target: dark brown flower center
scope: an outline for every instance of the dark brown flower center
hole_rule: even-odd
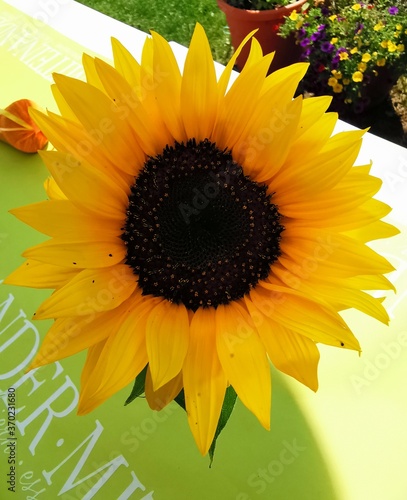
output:
[[[131,189],[126,221],[122,236],[127,248],[126,264],[134,270],[143,293],[163,297],[175,303],[182,303],[189,309],[194,311],[200,307],[215,307],[241,298],[262,279],[268,276],[272,264],[280,254],[279,242],[283,228],[277,207],[273,204],[265,186],[253,181],[243,173],[242,167],[234,161],[230,152],[220,150],[207,139],[197,144],[192,140],[185,144],[176,144],[172,147],[166,147],[162,154],[148,160]]]

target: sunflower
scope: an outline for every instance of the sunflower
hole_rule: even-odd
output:
[[[265,428],[270,428],[271,381],[270,364],[317,391],[318,343],[360,351],[359,343],[339,313],[353,307],[387,324],[388,316],[380,298],[375,298],[366,291],[393,289],[385,274],[394,270],[388,261],[365,244],[371,240],[393,236],[398,230],[381,220],[391,209],[374,197],[382,182],[369,174],[370,165],[354,166],[364,132],[357,130],[333,135],[337,114],[326,113],[331,98],[292,98],[308,66],[298,63],[267,75],[273,55],[263,55],[257,41],[252,39],[249,60],[234,82],[230,83],[233,65],[246,39],[217,79],[208,41],[201,25],[196,25],[182,74],[169,44],[156,32],[146,39],[140,64],[116,39],[112,39],[114,67],[97,58],[84,55],[85,82],[56,73],[53,91],[61,115],[33,110],[32,115],[55,149],[39,152],[52,176],[45,182],[49,200],[12,210],[14,216],[52,238],[23,252],[26,262],[9,276],[6,283],[56,290],[37,310],[35,319],[55,319],[32,365],[32,369],[89,349],[81,380],[79,415],[88,413],[146,371],[144,392],[150,407],[158,411],[183,391],[189,424],[201,454],[206,454],[213,440],[229,385]]]

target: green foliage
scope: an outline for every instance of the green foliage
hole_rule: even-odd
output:
[[[114,2],[110,0],[78,0],[83,4],[104,13],[129,25],[146,32],[153,30],[159,33],[168,40],[177,42],[188,47],[196,22],[201,23],[205,29],[211,46],[214,59],[224,64],[229,60],[232,53],[229,33],[224,15],[217,6],[216,0],[118,0]]]
[[[335,107],[339,112],[348,107],[359,113],[370,104],[368,95],[376,79],[385,88],[385,82],[394,83],[401,74],[406,74],[407,56],[407,6],[396,0],[377,0],[373,2],[362,2],[331,0],[329,8],[324,4],[299,13],[291,14],[280,29],[280,34],[285,37],[293,34],[298,44],[303,48],[302,59],[311,64],[303,83],[305,90],[318,94],[333,94]]]
[[[140,373],[136,378],[132,389],[131,393],[125,402],[125,406],[129,404],[137,398],[144,394],[145,390],[145,381],[147,370],[147,365]]]

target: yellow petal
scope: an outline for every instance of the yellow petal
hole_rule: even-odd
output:
[[[220,362],[228,380],[245,406],[256,415],[260,422],[266,429],[270,429],[271,387],[270,367],[267,358],[265,349],[246,310],[235,301],[227,305],[220,305],[216,310],[216,331],[217,349]]]
[[[293,377],[314,391],[318,390],[318,383],[317,371],[320,354],[315,342],[304,336],[298,334],[283,327],[279,324],[266,316],[259,317],[250,300],[248,300],[247,304],[249,312],[253,313],[252,318],[270,359],[275,367],[281,371]]]
[[[78,270],[74,269],[51,265],[32,260],[27,260],[18,268],[5,278],[3,282],[6,284],[37,288],[48,288],[52,289],[61,287],[78,273]]]
[[[95,65],[95,58],[88,55],[88,54],[84,53],[82,57],[82,62],[84,69],[87,83],[95,87],[104,92],[104,86],[100,79],[97,71]]]
[[[225,96],[223,101],[219,107],[217,118],[212,136],[212,139],[221,150],[226,148],[232,149],[240,137],[242,132],[253,113],[253,102],[255,102],[261,91],[265,76],[269,68],[272,57],[272,54],[268,54],[264,58],[253,65],[239,75]]]
[[[49,240],[28,249],[23,252],[22,256],[26,258],[63,267],[67,267],[80,269],[85,268],[96,268],[94,269],[109,267],[124,261],[126,254],[126,250],[123,242],[118,238],[112,238],[107,241],[91,241],[87,240],[77,241],[58,239]]]
[[[165,145],[170,141],[170,137],[160,118],[149,109],[125,79],[112,67],[100,59],[95,58],[95,66],[98,74],[105,88],[107,93],[115,103],[120,112],[121,119],[129,122],[133,132],[133,136],[128,137],[128,141],[137,142],[146,155],[154,156],[161,152]],[[152,92],[144,89],[144,94]]]
[[[272,98],[274,92],[282,101],[290,100],[294,95],[300,82],[305,75],[309,66],[309,63],[296,63],[277,70],[268,75],[264,82],[262,93],[267,95]]]
[[[359,241],[341,234],[330,231],[319,230],[309,227],[286,227],[280,246],[282,253],[279,260],[286,268],[301,276],[325,273],[338,277],[349,277],[361,274],[387,274],[395,269],[386,259],[370,248]]]
[[[37,319],[77,316],[84,316],[93,317],[95,313],[114,309],[124,302],[134,291],[137,285],[136,278],[129,267],[125,265],[117,265],[117,266],[101,269],[86,269],[77,274],[74,278],[63,287],[58,290],[46,300],[43,303],[36,312]]]
[[[251,67],[254,64],[261,60],[263,56],[263,52],[262,48],[260,44],[256,38],[252,38],[250,42],[250,50],[247,59],[243,68],[242,67],[242,71],[247,71],[247,69]]]
[[[98,89],[79,80],[62,75],[55,74],[54,79],[61,93],[87,132],[96,139],[98,148],[115,164],[126,172],[130,170],[129,165],[139,161],[142,157],[139,147],[135,144],[129,123],[121,115],[121,111],[116,104]]]
[[[205,33],[201,25],[197,24],[191,40],[190,47],[186,57],[181,88],[181,109],[184,126],[188,137],[194,138],[198,141],[208,138],[211,134],[216,117],[218,100],[216,75],[210,47]]]
[[[191,323],[189,347],[183,369],[185,402],[189,425],[198,447],[202,455],[206,454],[212,443],[220,415],[226,390],[227,382],[217,354],[216,339],[215,308],[199,308],[195,313]]]
[[[223,97],[226,92],[229,82],[232,71],[236,63],[237,58],[243,48],[250,39],[256,32],[258,30],[254,30],[248,34],[243,40],[239,46],[234,52],[234,53],[224,69],[220,77],[218,82],[218,86],[219,98],[223,98]]]
[[[355,167],[338,183],[336,187],[330,190],[324,191],[308,199],[295,199],[282,203],[277,192],[275,196],[276,203],[280,202],[280,207],[285,216],[292,217],[299,219],[315,219],[335,216],[351,210],[370,199],[380,188],[382,181],[375,177],[362,173],[359,167]]]
[[[298,140],[301,136],[304,133],[312,127],[314,123],[318,121],[324,114],[328,108],[333,98],[329,96],[321,96],[319,97],[315,97],[304,99],[301,117],[298,128],[295,135],[295,140]]]
[[[82,371],[81,378],[81,388],[87,385],[89,379],[92,375],[95,367],[102,351],[106,342],[106,338],[98,343],[90,347],[88,351],[84,367]],[[78,406],[78,410],[77,414],[82,415],[92,410],[97,406],[104,401],[92,402],[92,405],[87,405],[86,411],[83,410],[80,399]],[[82,395],[82,388],[81,393]]]
[[[50,200],[66,200],[67,198],[58,186],[55,181],[52,177],[48,177],[44,182],[44,188]]]
[[[114,63],[114,65],[117,70],[127,81],[134,90],[139,92],[138,96],[140,97],[140,92],[141,88],[140,81],[140,65],[128,50],[122,45],[120,41],[113,37],[111,39]]]
[[[270,318],[284,327],[297,333],[306,336],[312,341],[355,350],[360,351],[359,343],[340,316],[332,311],[327,309],[310,299],[302,298],[297,295],[292,294],[290,290],[285,293],[268,290],[263,290],[262,287],[258,287],[250,292],[250,298],[245,300],[252,300],[252,307],[256,308],[260,319],[262,315]]]
[[[346,284],[357,289],[366,290],[391,290],[395,291],[395,287],[387,278],[382,275],[365,275],[367,276],[360,275],[346,280]]]
[[[365,132],[358,130],[340,133],[329,139],[320,152],[311,158],[307,158],[299,163],[298,159],[293,159],[292,163],[286,162],[284,168],[279,171],[272,181],[272,189],[276,192],[283,203],[298,197],[308,199],[315,194],[334,187],[350,170],[359,153],[361,145],[361,138]]]
[[[181,370],[188,347],[189,339],[189,323],[188,312],[183,304],[177,305],[164,300],[154,308],[148,319],[146,330],[147,349],[150,369],[152,377],[154,390],[157,390],[176,376]]]
[[[163,120],[174,139],[180,143],[188,139],[181,116],[181,76],[179,68],[173,52],[167,41],[157,33],[152,32],[153,46],[154,50],[153,55],[153,76],[155,91],[158,107],[161,113]]]
[[[351,230],[346,232],[346,235],[352,238],[354,238],[362,242],[369,242],[378,239],[386,238],[395,236],[399,234],[400,230],[394,226],[390,224],[383,221],[377,221],[363,227]],[[391,272],[389,271],[382,271],[385,272]]]
[[[126,192],[102,172],[78,160],[67,161],[67,157],[64,152],[56,151],[46,151],[41,153],[41,157],[58,185],[71,202],[80,208],[101,217],[111,218],[120,220],[124,220],[126,211],[128,204],[128,196]]]
[[[67,357],[75,354],[104,340],[118,330],[134,306],[141,301],[141,293],[136,292],[131,297],[116,308],[112,310],[100,313],[95,311],[90,311],[85,315],[79,315],[75,317],[57,318],[46,335],[39,352],[33,362],[30,368],[35,368]]]
[[[37,110],[32,109],[30,112],[34,120],[56,148],[62,153],[66,154],[65,162],[70,166],[78,160],[86,162],[99,169],[118,183],[122,180],[131,180],[135,173],[139,171],[140,165],[144,164],[145,156],[142,151],[131,163],[120,163],[120,156],[107,155],[105,148],[99,146],[104,135],[103,130],[112,130],[108,127],[104,128],[107,122],[101,122],[101,131],[94,130],[94,133],[88,133],[81,125],[78,121],[73,121],[50,112],[47,115]]]
[[[151,312],[152,305],[157,303],[154,299],[151,301],[147,300],[137,303],[127,315],[124,321],[116,331],[108,337],[104,346],[91,373],[88,377],[82,389],[79,405],[81,413],[86,413],[134,380],[148,362],[146,346],[146,324]]]
[[[180,392],[182,388],[183,384],[182,372],[181,372],[168,382],[158,389],[159,390],[154,391],[152,381],[151,373],[148,367],[145,382],[145,395],[150,408],[158,411],[162,409],[170,403]]]
[[[258,182],[263,182],[270,178],[280,169],[289,153],[294,133],[297,127],[301,112],[302,102],[302,96],[290,102],[285,106],[284,102],[279,104],[274,104],[272,112],[266,103],[262,103],[264,108],[256,110],[254,117],[249,123],[245,131],[236,144],[233,154],[242,165],[251,177]]]
[[[295,140],[293,140],[287,159],[287,163],[293,163],[301,158],[303,162],[304,157],[310,158],[316,155],[324,146],[332,134],[338,119],[337,113],[325,113],[311,125],[306,130],[302,130],[302,134]],[[301,117],[299,123],[299,127],[301,127]]]
[[[37,230],[49,236],[64,238],[72,238],[73,241],[87,239],[96,239],[106,240],[110,237],[118,236],[122,233],[121,229],[122,221],[97,217],[88,213],[83,212],[77,208],[69,200],[50,200],[12,209],[10,212],[19,219]]]
[[[71,109],[63,97],[57,86],[54,84],[51,85],[51,90],[54,98],[57,104],[59,110],[62,116],[72,121],[78,122],[76,116]]]

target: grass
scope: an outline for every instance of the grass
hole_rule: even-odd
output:
[[[205,29],[210,43],[214,59],[219,62],[225,64],[229,59],[232,53],[230,38],[224,15],[218,7],[215,0],[90,0],[78,0],[83,4],[145,32],[152,30],[156,31],[169,40],[188,46],[196,22],[201,23]]]

